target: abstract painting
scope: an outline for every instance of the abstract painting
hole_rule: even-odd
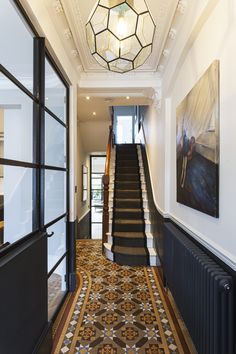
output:
[[[219,217],[219,61],[215,60],[204,74],[199,80],[177,108],[176,112],[177,126],[176,142],[177,146],[177,202],[188,206],[215,217]]]

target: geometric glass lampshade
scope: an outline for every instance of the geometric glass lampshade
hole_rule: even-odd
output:
[[[95,59],[100,65],[109,70],[120,73],[131,71],[144,64],[151,53],[156,26],[148,9],[145,0],[99,0],[95,9],[86,25],[86,33],[88,45],[91,53]]]

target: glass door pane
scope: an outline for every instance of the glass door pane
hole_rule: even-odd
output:
[[[66,224],[68,216],[67,193],[67,118],[66,114],[67,110],[67,90],[59,75],[48,59],[45,59],[45,138],[44,157],[45,161],[44,180],[44,222],[47,228],[48,241],[48,315],[50,320],[57,309],[67,291],[67,240],[67,228]]]
[[[67,271],[66,259],[64,258],[62,261],[49,277],[48,280],[48,320],[50,320],[58,308],[64,297],[66,295],[67,289],[66,277]]]
[[[103,206],[103,188],[102,177],[105,171],[105,164],[106,158],[103,156],[92,156],[91,159],[91,239],[102,239],[102,226]]]
[[[15,166],[1,165],[1,182],[0,186],[1,208],[1,217],[0,221],[1,223],[2,241],[12,243],[29,234],[33,231],[33,169]]]
[[[13,1],[7,0],[1,0],[0,23],[0,63],[26,87],[32,92],[33,90],[33,35],[28,26],[24,23],[23,18],[18,12]]]
[[[66,212],[66,194],[65,196],[66,190],[66,174],[64,171],[46,170],[45,173],[45,225],[52,221],[61,216]]]
[[[0,73],[0,122],[1,146],[0,157],[3,158],[28,162],[33,162],[33,101],[4,75]]]

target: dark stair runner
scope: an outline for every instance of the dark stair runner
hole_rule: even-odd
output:
[[[114,259],[118,264],[127,265],[138,265],[142,266],[149,265],[149,251],[148,253],[145,231],[145,226],[140,177],[138,156],[137,151],[137,145],[133,144],[124,144],[120,145],[116,145],[116,162],[115,173],[114,192],[113,215],[113,221],[112,230],[113,242],[112,251],[114,254]]]

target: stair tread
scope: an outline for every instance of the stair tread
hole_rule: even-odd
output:
[[[119,181],[115,180],[115,183],[124,184],[128,183],[131,184],[135,184],[133,183],[137,184],[140,184],[140,181],[134,181],[126,180],[128,181],[123,180]]]
[[[125,176],[123,175],[132,176],[137,176],[137,173],[116,173],[116,175],[120,175]]]
[[[129,212],[133,213],[134,211],[134,213],[136,212],[140,212],[144,211],[140,208],[115,208],[115,212]]]
[[[129,192],[136,192],[136,190],[124,189],[120,189],[116,188],[116,191]],[[139,190],[141,191],[140,187]]]
[[[113,235],[113,237],[132,238],[146,238],[145,234],[142,232],[114,232]]]
[[[121,198],[113,198],[117,201],[125,201],[123,200],[132,202],[139,201],[143,198],[129,198],[125,199]]]
[[[118,219],[114,220],[114,223],[117,224],[144,224],[144,221],[143,220],[133,219]]]
[[[113,251],[114,253],[118,253],[126,255],[141,256],[146,256],[147,254],[147,252],[145,248],[143,246],[142,248],[136,247],[138,248],[132,247],[127,247],[119,246],[115,245],[114,247],[113,245]]]

